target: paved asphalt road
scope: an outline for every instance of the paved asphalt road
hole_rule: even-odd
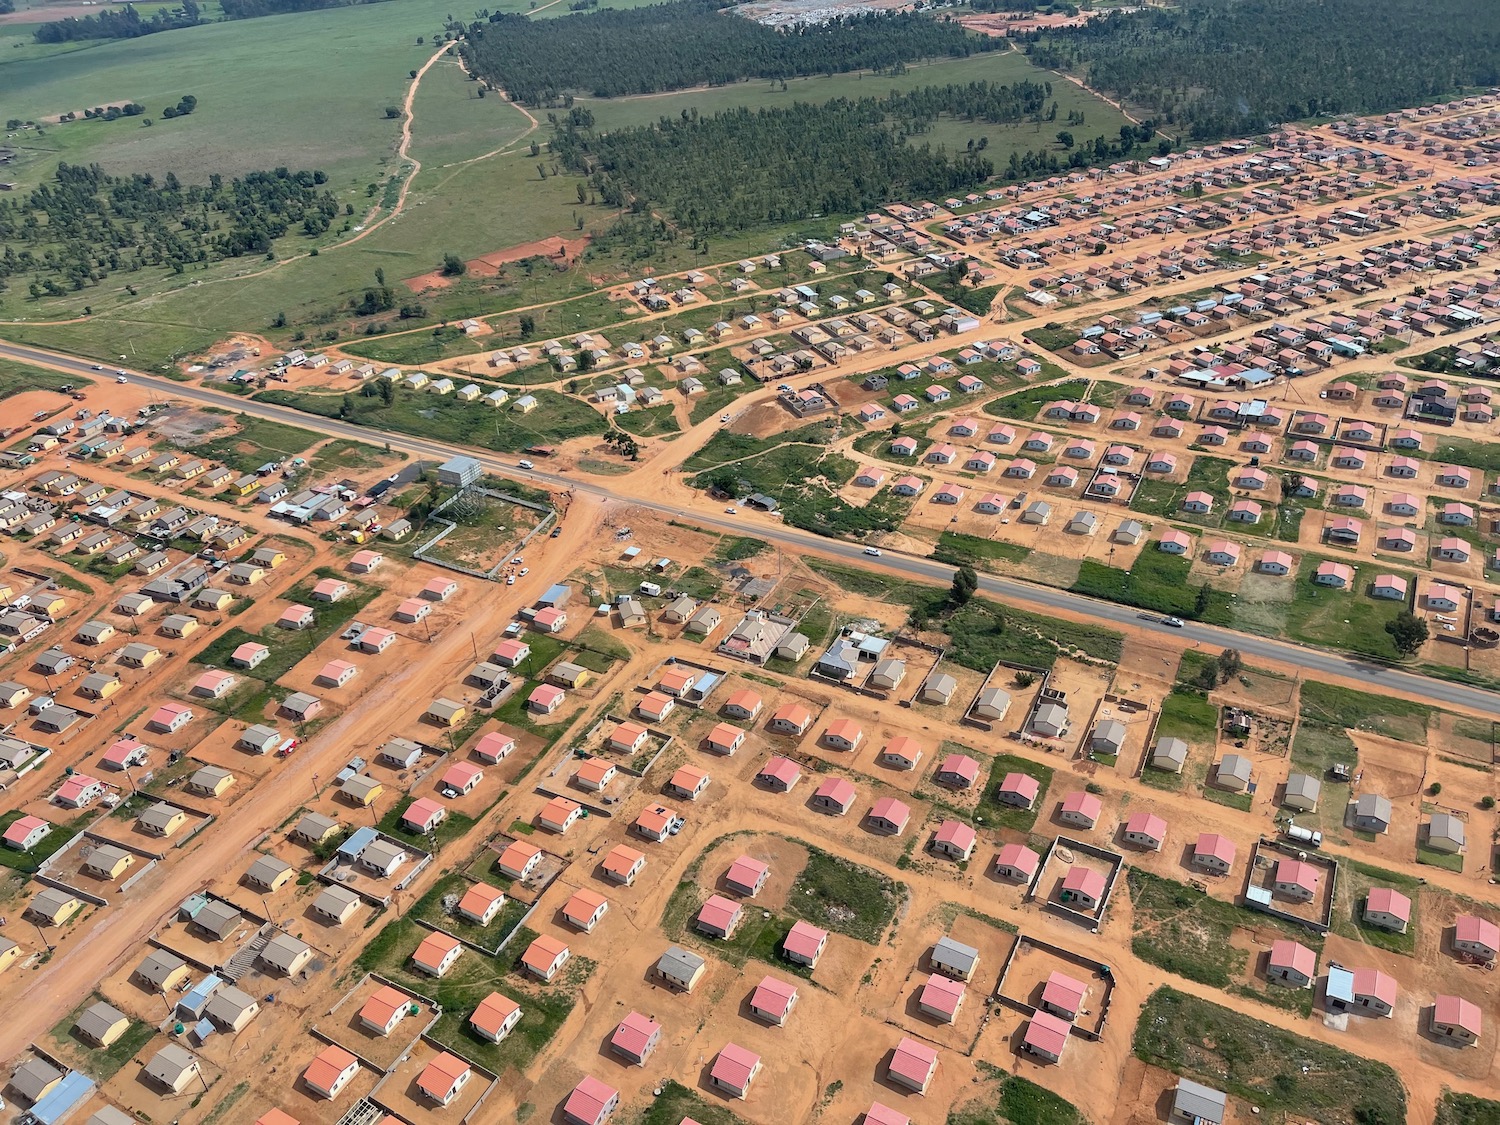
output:
[[[889,552],[878,558],[865,556],[861,547],[817,536],[767,520],[729,519],[613,492],[602,483],[534,470],[522,470],[495,454],[361,427],[334,419],[313,418],[296,410],[133,372],[130,378],[156,386],[164,395],[245,413],[362,442],[384,439],[392,448],[418,457],[445,460],[459,452],[478,458],[495,475],[535,481],[624,502],[690,520],[696,525],[736,535],[749,531],[784,548],[846,559],[863,567],[941,583],[950,582],[954,568],[928,560]],[[1378,691],[1382,688],[1410,693],[1433,703],[1465,707],[1488,715],[1500,715],[1500,694],[1393,669],[1326,651],[1192,622],[1179,629],[1164,627],[1156,616],[1062,590],[986,575],[980,577],[980,590],[1035,610],[1062,610],[1108,624],[1124,624],[1218,647],[1234,647],[1248,657],[1261,657],[1292,665],[1311,675],[1332,675],[1358,681]],[[112,377],[113,367],[96,373],[90,363],[57,353],[0,342],[0,356],[88,376],[101,381]]]

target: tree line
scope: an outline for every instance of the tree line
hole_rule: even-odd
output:
[[[1198,141],[1255,134],[1284,121],[1325,114],[1376,113],[1419,105],[1466,89],[1500,84],[1500,5],[1460,0],[1319,0],[1185,0],[1175,7],[1142,9],[1095,18],[1078,28],[1032,33],[1026,50],[1037,65],[1086,73],[1091,86],[1148,112]]]
[[[868,69],[889,71],[917,58],[958,57],[1004,47],[1004,42],[968,33],[959,24],[911,12],[886,11],[838,17],[828,22],[775,29],[735,15],[712,0],[680,0],[628,10],[608,10],[534,21],[520,15],[497,12],[471,25],[462,48],[471,72],[506,91],[512,98],[530,105],[549,105],[570,91],[608,97],[646,94],[706,84],[722,85],[748,78],[781,79]]]
[[[34,40],[43,43],[57,43],[109,39],[127,39],[212,22],[202,16],[201,7],[195,0],[182,0],[181,6],[172,9],[160,8],[151,16],[143,18],[132,3],[117,9],[104,9],[97,14],[51,21],[38,26],[33,33]],[[383,0],[220,0],[224,19],[234,20],[379,2]],[[10,9],[0,7],[0,14]],[[0,0],[3,5],[12,0]]]
[[[97,166],[60,164],[53,178],[22,197],[0,197],[0,292],[16,280],[29,278],[32,297],[61,295],[98,284],[113,273],[162,268],[183,272],[188,265],[271,250],[273,242],[296,228],[306,235],[322,234],[348,205],[340,205],[326,188],[327,176],[319,171],[290,171],[284,168],[252,173],[228,181],[215,173],[205,185],[184,185],[170,171],[161,181],[148,173],[116,178]]]

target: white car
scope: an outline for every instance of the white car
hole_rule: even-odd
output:
[[[732,416],[728,413],[721,414],[720,421],[722,423],[728,423]]]
[[[725,513],[730,514],[737,514],[738,510],[736,506],[729,506],[724,509]]]
[[[514,585],[516,581],[516,575],[512,574],[506,576],[506,585]]]
[[[128,384],[128,378],[124,375],[119,375],[116,379],[116,384]]]
[[[517,462],[519,468],[529,470],[534,468],[533,461],[524,459]]]
[[[881,548],[871,546],[865,548],[863,553],[868,556],[880,557],[882,554]]]
[[[524,558],[521,556],[515,556],[510,561],[510,565],[517,566],[524,564]]]
[[[529,574],[529,568],[522,566],[518,572],[519,576],[523,577]]]

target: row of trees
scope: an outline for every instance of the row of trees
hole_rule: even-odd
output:
[[[162,267],[181,272],[188,265],[251,253],[268,253],[274,241],[296,228],[307,234],[321,233],[348,206],[337,203],[322,172],[279,170],[253,173],[228,181],[215,173],[206,185],[184,185],[170,171],[161,181],[148,173],[114,178],[97,165],[62,164],[51,179],[25,195],[0,198],[0,289],[15,279],[29,276],[34,297],[73,291],[104,281],[111,273]]]
[[[495,13],[470,27],[463,50],[471,72],[507,91],[512,98],[531,105],[549,105],[572,90],[604,97],[646,94],[704,84],[721,85],[748,78],[784,79],[804,75],[840,73],[863,69],[892,70],[913,59],[963,56],[1004,46],[1003,42],[969,34],[959,24],[909,12],[880,12],[839,17],[825,23],[775,29],[726,12],[713,0],[680,0],[628,10],[607,10],[556,19],[532,20],[522,15]]]
[[[1042,66],[1086,72],[1090,85],[1130,104],[1141,106],[1170,125],[1180,124],[1194,140],[1255,134],[1283,121],[1328,113],[1374,113],[1423,104],[1462,89],[1500,84],[1500,5],[1460,0],[1319,0],[1185,0],[1174,7],[1137,9],[1094,19],[1079,28],[1031,34],[1028,49],[1033,61]]]
[[[196,0],[182,0],[181,6],[172,9],[160,8],[150,17],[142,17],[133,4],[103,10],[94,15],[67,18],[44,23],[33,32],[34,39],[42,43],[58,43],[90,40],[134,38],[165,31],[207,23]],[[222,18],[231,20],[380,2],[380,0],[221,0]],[[11,11],[13,0],[0,0],[0,15]]]

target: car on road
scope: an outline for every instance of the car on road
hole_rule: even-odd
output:
[[[863,553],[868,556],[876,557],[880,557],[882,554],[881,548],[871,546],[865,548]]]
[[[100,371],[104,370],[103,365],[99,364],[95,364],[91,366],[91,370],[96,371]]]
[[[723,510],[728,514],[738,514],[738,510],[736,506],[730,505],[732,506],[728,506]]]
[[[117,384],[128,384],[128,378],[123,374],[117,376],[116,381]]]
[[[1181,628],[1185,625],[1181,619],[1174,616],[1170,616],[1162,619],[1161,623],[1167,627],[1176,628]]]
[[[720,421],[722,423],[728,423],[732,416],[728,413],[721,414]]]
[[[523,459],[518,461],[518,468],[530,470],[534,468],[534,464],[531,460]]]
[[[124,377],[128,375],[128,372],[123,369],[116,369],[115,374],[120,377]]]
[[[518,576],[523,577],[529,574],[529,567],[522,566],[518,572]]]

